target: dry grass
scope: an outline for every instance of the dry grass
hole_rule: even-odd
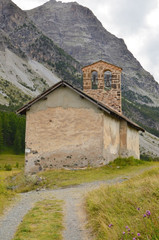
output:
[[[10,205],[13,200],[15,196],[15,193],[13,191],[9,191],[6,186],[5,178],[10,176],[14,176],[15,174],[19,173],[19,170],[15,170],[17,171],[0,171],[0,215],[2,215],[5,209],[5,207]]]
[[[57,188],[80,184],[86,182],[90,182],[94,181],[112,179],[116,177],[125,176],[132,176],[139,173],[144,169],[153,166],[158,163],[140,161],[140,160],[132,160],[130,165],[130,159],[123,159],[123,161],[118,161],[114,163],[103,167],[95,168],[89,168],[81,170],[52,170],[38,173],[37,175],[27,176],[24,175],[24,172],[21,172],[17,175],[8,179],[8,188],[14,188],[16,192],[25,192],[37,189],[38,188],[46,188],[55,189]]]
[[[91,228],[96,240],[122,240],[136,239],[143,240],[159,240],[159,167],[156,168],[148,171],[124,183],[111,186],[103,186],[99,189],[95,190],[88,194],[86,201],[86,207],[88,215],[89,223],[89,227]],[[150,211],[150,216],[148,216],[148,212],[145,211]],[[141,236],[136,236],[138,232]],[[144,218],[144,213],[146,216]]]
[[[11,178],[20,173],[22,171],[20,170],[24,165],[24,155],[3,154],[2,154],[0,154],[0,215],[2,215],[7,205],[7,208],[15,199],[15,192],[8,189],[6,178],[9,177]],[[5,171],[5,166],[9,166],[10,171]],[[12,169],[14,170],[11,170]]]
[[[20,225],[13,239],[14,240],[51,240],[61,240],[62,238],[62,232],[63,228],[62,224],[63,220],[62,207],[62,203],[61,201],[51,200],[45,200],[35,204],[34,208],[28,212],[28,214],[24,217],[23,221]]]
[[[19,155],[9,154],[5,153],[7,154],[0,154],[0,169],[3,170],[4,170],[5,165],[9,165],[13,168],[11,169],[17,168],[15,169],[19,168],[19,169],[24,167],[24,155]]]

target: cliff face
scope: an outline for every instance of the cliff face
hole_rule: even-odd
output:
[[[79,80],[80,64],[60,48],[50,39],[41,32],[27,16],[27,14],[19,8],[12,2],[9,0],[0,0],[0,23],[1,21],[0,30],[0,79],[1,83],[0,88],[0,104],[19,104],[29,100],[30,98],[40,93],[51,85],[62,79],[69,80],[71,83]]]
[[[27,12],[28,15],[41,30],[50,38],[68,53],[76,59],[83,65],[86,65],[92,63],[101,59],[121,67],[123,68],[122,82],[123,92],[123,96],[129,98],[129,96],[134,95],[134,100],[139,103],[154,106],[159,106],[159,85],[149,73],[143,69],[141,65],[127,48],[123,40],[118,38],[107,31],[89,9],[80,5],[75,2],[69,3],[56,2],[55,0],[51,0],[43,5]]]

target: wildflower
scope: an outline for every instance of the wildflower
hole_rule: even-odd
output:
[[[151,213],[148,209],[146,212],[147,217],[148,216],[152,215],[151,214]]]
[[[136,240],[135,236],[133,239],[134,240]]]
[[[138,207],[137,209],[139,212],[140,208],[140,207]]]
[[[137,236],[141,236],[141,234],[139,233],[137,233]]]
[[[143,217],[146,217],[146,214],[144,214]]]
[[[109,224],[108,226],[110,229],[113,225],[114,224]]]
[[[126,232],[123,232],[123,236],[125,233]]]
[[[127,229],[130,227],[126,226],[126,230]]]

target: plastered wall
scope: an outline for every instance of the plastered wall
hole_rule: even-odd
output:
[[[67,87],[61,87],[49,94],[45,100],[41,100],[34,104],[26,114],[27,121],[26,122],[26,163],[25,170],[32,173],[47,169],[58,168],[77,168],[91,166],[99,166],[104,165],[113,160],[121,154],[120,147],[128,155],[132,155],[137,156],[139,151],[138,140],[138,132],[130,127],[122,121],[102,111],[94,104],[85,99],[81,98],[77,93]]]
[[[103,127],[104,131],[103,138],[104,142],[103,147],[103,155],[107,162],[107,163],[113,160],[117,157],[118,157],[120,145],[120,136],[119,132],[120,128],[120,121],[115,119],[110,116],[105,114],[104,117],[104,125]]]
[[[98,166],[103,163],[103,152],[102,154],[103,146],[102,138],[103,126],[103,113],[87,101],[83,99],[72,91],[66,88],[62,88],[57,90],[49,96],[47,100],[43,100],[33,105],[31,109],[27,113],[26,138],[26,171],[37,171],[52,168],[69,168],[84,167],[90,165]]]
[[[127,130],[127,149],[129,154],[127,155],[131,156],[135,156],[134,157],[139,159],[140,158],[139,145],[139,135],[138,131],[137,131],[128,125]]]

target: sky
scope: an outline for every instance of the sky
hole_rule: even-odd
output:
[[[144,68],[144,69],[148,71],[154,76],[155,80],[159,82],[159,0],[76,0],[78,3],[91,9],[96,16],[101,22],[106,29],[108,31],[120,38],[123,38],[128,48],[141,64]],[[25,10],[31,9],[43,4],[49,0],[11,0],[15,3],[22,9]],[[74,0],[62,0],[62,2],[71,2]]]

